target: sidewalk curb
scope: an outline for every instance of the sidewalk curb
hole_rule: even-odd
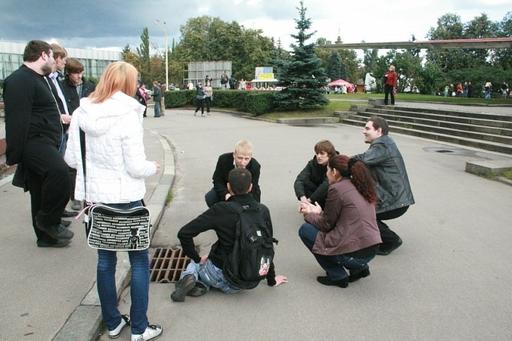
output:
[[[102,324],[101,309],[95,283],[82,301],[69,316],[64,324],[52,339],[54,341],[87,341],[96,340],[101,332]],[[168,194],[172,187],[175,176],[175,171],[174,154],[169,140],[155,131],[148,129],[148,131],[158,139],[164,152],[164,164],[161,165],[162,173],[155,188],[146,203],[147,206],[152,213],[151,220],[153,227],[150,234],[153,236],[161,220],[167,201]],[[116,285],[118,292],[118,299],[129,282],[130,267],[129,262],[128,255],[125,251],[124,253],[118,253],[118,263],[116,271]]]

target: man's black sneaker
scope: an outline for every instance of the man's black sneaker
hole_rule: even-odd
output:
[[[39,230],[43,231],[53,238],[56,239],[72,239],[74,235],[75,234],[71,231],[65,228],[63,225],[59,224],[54,225],[47,227],[46,227],[39,223],[36,218],[36,226]]]
[[[67,228],[71,225],[71,221],[65,220],[61,220],[61,225],[62,225]]]
[[[349,281],[348,277],[340,280],[332,280],[327,276],[318,276],[317,279],[318,282],[324,285],[331,286],[337,286],[342,288],[346,288],[348,285]]]
[[[199,297],[207,293],[208,291],[207,287],[203,284],[199,282],[196,282],[195,286],[187,293],[187,296],[195,297]]]
[[[37,240],[37,242],[36,243],[38,247],[45,248],[60,248],[68,246],[70,244],[70,240],[68,239],[58,239],[55,241]]]
[[[194,275],[190,274],[183,277],[183,278],[176,282],[175,287],[175,291],[170,296],[173,302],[183,302],[185,301],[185,297],[195,286],[195,279]]]
[[[401,238],[397,238],[399,239],[394,243],[391,245],[387,245],[381,244],[376,254],[385,256],[390,254],[393,251],[402,245],[403,242],[402,242]]]
[[[362,278],[369,276],[370,274],[369,268],[364,268],[366,269],[352,271],[351,269],[350,271],[349,282],[354,282]]]

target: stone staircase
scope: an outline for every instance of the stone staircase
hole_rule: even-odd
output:
[[[355,106],[349,114],[340,115],[340,122],[344,124],[357,125],[363,127],[368,118],[374,115],[380,116],[386,119],[390,127],[390,131],[440,141],[463,145],[506,154],[512,154],[512,115],[479,113],[471,113],[456,111],[394,106],[377,105],[361,108]]]

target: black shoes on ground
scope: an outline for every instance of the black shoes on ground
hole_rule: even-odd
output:
[[[349,282],[349,278],[348,277],[343,279],[334,281],[328,278],[330,277],[327,276],[318,276],[317,279],[318,282],[324,285],[329,286],[337,286],[342,288],[346,288],[347,287]]]
[[[362,278],[364,278],[370,275],[369,267],[364,269],[360,270],[350,270],[349,281],[350,282],[354,282]]]
[[[60,223],[55,225],[49,226],[48,227],[44,226],[36,220],[36,227],[40,230],[46,233],[50,236],[55,239],[63,239],[68,240],[73,238],[74,234],[74,233],[61,224]]]
[[[43,248],[61,248],[65,247],[69,245],[71,241],[68,239],[58,239],[55,241],[37,240],[36,244],[37,244],[38,247]]]
[[[183,277],[183,278],[176,282],[175,286],[175,290],[170,296],[173,302],[184,302],[186,297],[195,287],[196,282],[195,279],[194,275],[190,274]]]
[[[382,244],[380,245],[378,251],[377,250],[377,255],[381,255],[385,256],[390,254],[393,251],[402,245],[403,242],[402,242],[401,238],[397,238],[399,239],[394,243],[390,245],[386,245]]]

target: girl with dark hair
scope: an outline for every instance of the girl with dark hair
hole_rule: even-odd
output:
[[[306,222],[299,228],[299,236],[306,246],[313,254],[320,265],[326,272],[327,276],[317,276],[317,281],[324,285],[331,285],[346,288],[349,282],[353,282],[370,274],[368,262],[374,258],[381,240],[375,216],[375,207],[377,196],[375,187],[371,174],[363,162],[359,161],[352,162],[347,155],[337,155],[329,159],[326,173],[329,184],[327,197],[324,210],[320,205],[306,202],[300,202],[300,211],[304,216]],[[348,276],[345,268],[350,271]]]

